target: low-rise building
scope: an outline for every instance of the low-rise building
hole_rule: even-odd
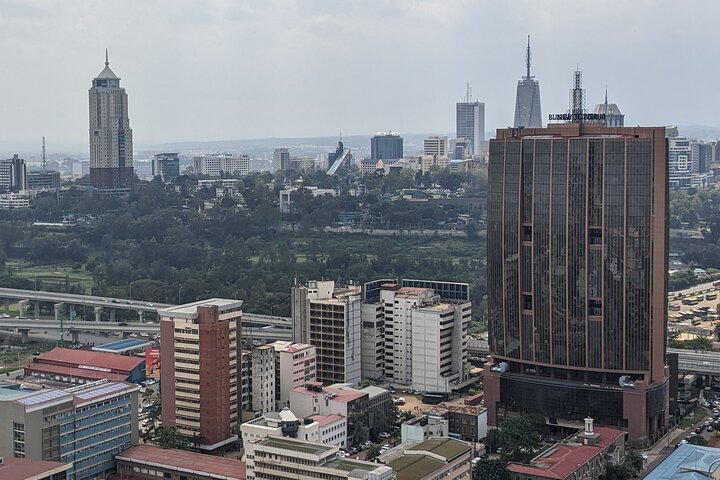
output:
[[[17,193],[6,193],[4,194],[0,194],[0,210],[8,210],[21,208],[25,208],[29,207],[30,202],[28,197],[25,195]]]
[[[414,442],[422,442],[431,438],[442,437],[448,437],[449,433],[449,422],[444,416],[429,412],[401,424],[401,443]]]
[[[285,186],[279,193],[279,207],[281,212],[286,213],[290,212],[292,202],[292,198],[299,194],[299,190],[304,190],[314,197],[320,197],[328,195],[333,196],[338,196],[338,191],[334,189],[319,188],[315,186]]]
[[[261,416],[243,423],[240,427],[243,445],[253,441],[257,442],[266,437],[287,437],[296,438],[304,441],[317,442],[321,441],[319,434],[319,425],[315,420],[306,421],[298,417],[287,407],[278,412],[268,412]]]
[[[160,479],[179,480],[246,480],[245,463],[241,461],[232,459],[186,451],[162,448],[150,445],[139,445],[130,448],[116,456],[117,464],[117,474],[114,480],[156,480]]]
[[[68,471],[72,466],[70,463],[34,460],[26,458],[0,457],[0,479],[5,480],[66,480]]]
[[[0,387],[0,418],[6,428],[0,429],[0,455],[41,460],[73,463],[67,471],[67,480],[82,480],[100,477],[115,470],[115,455],[138,443],[138,388],[135,384],[101,381],[62,390],[52,389],[32,390],[15,385]]]
[[[594,427],[592,419],[588,418],[585,421],[585,429],[567,440],[556,444],[540,453],[528,463],[509,463],[507,467],[513,479],[518,480],[597,480],[604,471],[606,463],[620,463],[624,457],[626,433],[620,430],[606,427]],[[674,476],[657,478],[679,478]]]
[[[448,402],[439,404],[432,409],[432,413],[443,416],[448,422],[448,429],[449,433],[460,436],[463,440],[477,442],[481,440],[487,436],[487,409],[482,406],[474,406]]]
[[[471,444],[458,440],[449,438],[434,438],[409,447],[403,451],[401,455],[389,462],[388,466],[394,471],[398,480],[423,480],[427,479],[460,480],[471,480],[471,462],[473,451]]]
[[[335,445],[344,448],[350,447],[347,443],[347,419],[341,415],[335,414],[329,415],[314,415],[307,418],[318,424],[318,432],[319,442],[328,445]]]
[[[720,449],[711,447],[692,445],[687,443],[680,445],[667,457],[643,478],[646,480],[667,480],[671,479],[690,480],[717,479],[720,475]]]
[[[290,393],[290,406],[297,416],[310,417],[314,415],[331,415],[336,414],[347,418],[347,442],[349,446],[361,443],[369,438],[368,418],[369,414],[369,396],[367,392],[354,389],[346,385],[332,385],[325,387],[319,382],[309,382],[306,386],[294,389]]]
[[[270,437],[257,442],[251,442],[245,445],[246,454],[247,480],[275,480],[289,478],[296,480],[339,480],[343,479],[372,480],[392,480],[396,477],[391,467],[369,462],[340,457],[338,446],[307,442],[288,438]]]
[[[224,174],[235,175],[248,175],[250,168],[250,159],[248,155],[237,155],[224,154],[220,155],[212,155],[197,157],[194,158],[194,170],[197,175],[206,175],[212,177],[220,177]]]
[[[24,375],[70,384],[80,384],[104,379],[110,381],[127,381],[133,383],[138,383],[145,380],[145,362],[142,358],[95,351],[77,350],[58,347],[35,358],[24,370]]]

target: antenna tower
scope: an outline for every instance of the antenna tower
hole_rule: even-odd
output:
[[[530,35],[528,35],[528,40],[526,54],[526,78],[531,78],[530,72],[531,62],[531,56],[530,39]]]
[[[573,74],[573,87],[570,91],[569,98],[569,113],[577,116],[570,120],[571,123],[582,123],[582,116],[585,112],[584,107],[585,93],[582,87],[582,72],[578,66],[577,70]]]
[[[471,102],[472,94],[472,90],[469,82],[467,82],[466,85],[466,93],[465,102],[467,103]]]
[[[45,138],[43,135],[42,141],[42,145],[41,164],[41,168],[43,171],[47,170],[46,146],[45,142]]]

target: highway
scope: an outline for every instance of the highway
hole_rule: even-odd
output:
[[[676,349],[669,348],[667,353],[678,353],[678,367],[680,371],[691,373],[710,375],[720,375],[720,352],[699,352],[690,350]]]
[[[130,333],[150,333],[156,335],[160,332],[159,323],[132,323],[125,325],[120,325],[116,322],[100,322],[78,321],[73,320],[63,322],[63,328],[68,332],[98,332],[102,331]],[[257,339],[263,339],[268,341],[279,340],[292,340],[292,330],[288,328],[268,326],[243,326],[241,336],[252,340]],[[60,331],[60,323],[53,320],[31,319],[0,319],[0,329],[12,329],[41,331],[52,330]]]

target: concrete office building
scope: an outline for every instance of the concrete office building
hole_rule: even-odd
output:
[[[389,283],[381,286],[379,304],[383,306],[384,350],[384,373],[386,381],[394,385],[408,387],[424,392],[448,394],[468,378],[467,357],[467,327],[472,314],[469,301],[447,301],[433,289],[426,286],[413,287]],[[363,321],[377,322],[377,312],[370,307],[363,310],[371,315]]]
[[[316,169],[317,165],[317,161],[315,157],[309,156],[290,156],[290,169],[298,171],[306,172],[311,171]]]
[[[528,41],[526,53],[526,75],[518,81],[516,97],[514,128],[542,128],[542,119],[539,82],[530,74],[531,59],[530,38],[528,35]]]
[[[296,480],[394,480],[395,474],[390,467],[370,462],[339,457],[339,447],[310,442],[306,442],[290,438],[269,437],[255,443],[251,442],[246,445],[246,462],[247,480],[276,480],[284,478],[292,478]]]
[[[27,179],[26,188],[29,190],[55,190],[61,187],[60,172],[43,170],[44,171],[31,171],[27,172]]]
[[[316,364],[317,358],[316,347],[308,344],[296,343],[288,341],[277,341],[267,345],[275,350],[275,402],[278,409],[288,405],[290,391],[295,388],[301,387],[310,381],[316,381]]]
[[[468,153],[475,156],[480,155],[485,149],[485,107],[484,103],[477,101],[472,101],[469,88],[464,102],[458,102],[456,105],[456,139],[464,139],[469,142],[469,148]]]
[[[11,193],[7,193],[3,194],[0,194],[0,210],[8,210],[22,208],[28,208],[30,203],[29,198],[25,194]]]
[[[491,362],[485,364],[485,398],[490,425],[497,425],[511,412],[539,412],[551,423],[572,426],[591,415],[598,424],[626,429],[632,442],[652,442],[664,433],[668,424],[668,373],[665,365],[668,249],[668,177],[665,132],[663,128],[611,128],[596,124],[564,123],[541,129],[498,129],[496,140],[491,141],[488,204],[488,250],[495,253],[488,257],[488,313]]]
[[[362,325],[362,361],[361,366],[362,378],[384,381],[385,375],[385,345],[384,308],[381,303],[368,303],[364,302],[361,307]]]
[[[194,157],[194,172],[199,175],[206,175],[212,177],[220,177],[224,174],[229,175],[247,175],[250,170],[250,159],[248,155],[235,155],[225,154],[223,155],[213,155]]]
[[[273,166],[274,170],[279,171],[285,171],[291,169],[290,158],[290,154],[288,148],[276,148],[273,153]]]
[[[430,411],[420,416],[416,417],[401,424],[401,443],[414,442],[420,443],[431,438],[448,437],[449,433],[448,420],[443,416]]]
[[[174,182],[180,176],[180,161],[177,153],[160,153],[153,156],[152,165],[152,176],[154,177],[159,176],[163,182],[170,183]]]
[[[447,136],[430,136],[424,139],[423,150],[424,155],[437,155],[443,157],[448,156],[449,152],[449,145]]]
[[[26,458],[0,457],[0,477],[4,480],[66,480],[68,471],[73,465],[63,462],[56,462],[37,460],[33,460]]]
[[[104,193],[112,194],[128,190],[134,182],[132,131],[130,127],[128,113],[128,97],[125,89],[120,87],[120,80],[109,67],[109,63],[106,50],[105,68],[92,82],[92,86],[89,90],[89,134],[90,156],[90,181],[92,186]]]
[[[361,329],[362,331],[360,288],[352,285],[342,288],[335,288],[335,281],[311,281],[305,286],[293,286],[292,294],[293,342],[305,343],[316,346],[317,357],[316,374],[318,382],[326,384],[341,383],[355,384],[361,380]]]
[[[434,438],[404,449],[400,456],[390,461],[387,465],[395,472],[397,480],[432,480],[436,479],[457,480],[470,480],[472,476],[472,469],[471,460],[473,456],[473,447],[465,442],[450,438]]]
[[[241,424],[240,428],[242,441],[244,446],[250,443],[260,441],[265,438],[270,437],[288,437],[310,442],[320,442],[319,429],[319,425],[315,420],[307,421],[297,417],[287,406],[280,411],[267,412],[258,417]]]
[[[161,360],[161,376],[162,422],[165,427],[176,427],[181,434],[191,437],[200,434],[206,443],[199,447],[204,450],[216,450],[237,440],[237,436],[233,432],[239,424],[241,397],[238,385],[241,379],[241,372],[239,367],[241,352],[241,331],[242,301],[227,299],[214,298],[167,308],[158,312],[162,339]]]
[[[31,390],[15,385],[0,386],[0,416],[6,428],[0,429],[0,456],[11,456],[29,459],[73,463],[67,473],[67,480],[80,480],[96,478],[112,472],[115,468],[114,456],[138,442],[138,387],[134,384],[115,382],[99,381],[94,383],[62,390],[56,389]]]
[[[0,190],[11,192],[16,192],[27,189],[27,174],[25,161],[16,154],[10,159],[0,160]]]
[[[270,412],[275,410],[276,383],[276,360],[275,349],[270,345],[264,345],[252,349],[251,356],[251,386],[250,390],[251,394],[252,411],[260,413]]]
[[[371,139],[371,159],[376,160],[399,159],[403,157],[403,139],[398,133],[391,131],[385,132],[377,132]]]
[[[382,432],[388,432],[394,423],[393,399],[391,394],[388,390],[375,386],[369,386],[360,390],[368,394],[368,427],[371,436],[376,436]]]
[[[166,449],[151,445],[137,445],[116,456],[117,464],[117,474],[113,480],[156,480],[160,479],[177,480],[245,480],[245,463],[237,460],[193,452],[170,449]]]

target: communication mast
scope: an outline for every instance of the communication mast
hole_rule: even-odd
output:
[[[44,172],[45,171],[47,170],[47,166],[46,149],[45,138],[43,135],[42,144],[41,164],[41,168]]]

